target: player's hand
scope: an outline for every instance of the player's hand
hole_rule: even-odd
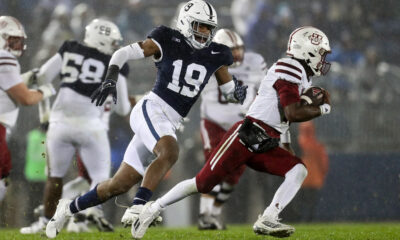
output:
[[[100,86],[95,90],[91,96],[91,101],[93,104],[96,100],[96,106],[100,106],[103,105],[109,94],[111,94],[113,98],[113,101],[116,105],[117,101],[117,98],[116,81],[111,79],[106,79],[106,80],[102,82],[101,86]]]
[[[330,106],[330,95],[328,91],[324,89],[323,90],[324,98],[323,103],[329,104]]]
[[[22,74],[21,73],[21,77],[23,81],[27,86],[29,88],[33,86],[34,85],[42,85],[43,83],[38,84],[37,74],[39,71],[38,67],[33,69],[28,71]]]
[[[248,86],[246,85],[240,85],[238,81],[235,76],[232,76],[232,80],[233,80],[235,84],[234,95],[235,99],[242,105],[245,99],[247,94],[247,90]]]

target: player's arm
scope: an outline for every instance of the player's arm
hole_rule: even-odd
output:
[[[55,92],[54,88],[50,85],[43,85],[36,90],[28,89],[28,88],[24,83],[20,83],[16,85],[7,90],[6,91],[9,96],[15,101],[22,105],[32,105],[36,104],[40,101],[53,95]]]
[[[231,75],[228,71],[228,66],[221,66],[215,73],[216,78],[220,89],[225,98],[230,102],[234,102],[235,103],[240,102],[242,105],[246,97],[247,89],[248,85],[240,86],[239,84],[235,77]]]
[[[149,56],[154,56],[157,58],[162,54],[158,46],[150,39],[147,39],[142,42],[137,42],[124,47],[118,50],[112,55],[107,72],[105,80],[99,88],[95,90],[91,97],[92,98],[92,102],[96,101],[96,106],[102,105],[106,99],[109,94],[112,94],[114,103],[118,102],[117,101],[117,94],[116,85],[118,78],[119,72],[123,65],[129,60],[142,59]]]
[[[126,78],[121,74],[120,73],[116,87],[118,92],[117,99],[117,103],[115,107],[115,111],[118,115],[123,116],[125,116],[129,114],[131,107],[131,103],[128,94],[128,90],[126,80]]]
[[[328,114],[330,113],[330,106],[328,110],[323,108],[323,105],[319,106],[305,105],[300,104],[300,97],[298,87],[298,85],[292,82],[287,81],[282,79],[278,79],[274,84],[274,87],[277,92],[279,96],[280,102],[283,108],[286,119],[291,122],[301,122],[310,120],[321,115]]]

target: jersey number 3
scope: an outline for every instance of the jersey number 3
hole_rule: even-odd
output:
[[[204,80],[206,76],[207,70],[204,66],[194,63],[188,64],[184,78],[185,82],[188,86],[185,85],[181,86],[179,80],[181,73],[183,60],[176,60],[173,62],[174,70],[172,76],[172,81],[168,84],[167,88],[182,95],[193,98],[199,93],[200,87]]]

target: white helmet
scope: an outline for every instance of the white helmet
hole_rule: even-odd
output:
[[[87,25],[85,29],[85,33],[84,42],[87,46],[95,48],[101,52],[107,54],[111,55],[114,51],[118,49],[123,39],[119,29],[113,22],[105,20],[99,19],[95,19]]]
[[[211,43],[217,27],[217,14],[215,10],[211,4],[202,0],[191,0],[182,7],[179,14],[177,21],[177,28],[189,41],[194,48],[199,49],[206,47]],[[200,32],[198,28],[200,24],[204,24],[208,25],[210,30],[210,34],[206,35]],[[195,40],[197,36],[199,40]]]
[[[331,52],[331,50],[327,36],[320,30],[316,28],[309,26],[298,28],[292,32],[289,38],[286,54],[295,58],[305,60],[314,73],[315,76],[325,75],[329,70],[331,64],[325,61],[326,55]]]
[[[229,67],[236,67],[240,65],[242,63],[244,54],[244,44],[242,38],[235,32],[231,30],[227,29],[221,29],[216,32],[216,33],[213,40],[214,42],[222,44],[228,46],[232,51],[235,49],[240,49],[237,55],[232,53],[234,58],[234,63]]]
[[[11,53],[16,57],[20,57],[26,48],[26,46],[24,42],[27,37],[25,33],[24,28],[20,22],[16,18],[9,16],[0,16],[0,48],[5,50]]]

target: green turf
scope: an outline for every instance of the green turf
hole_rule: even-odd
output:
[[[400,223],[327,223],[322,224],[295,224],[296,231],[292,236],[286,239],[295,240],[387,240],[400,240]],[[254,234],[250,225],[228,225],[228,230],[224,231],[198,231],[195,227],[185,228],[175,228],[177,229],[159,227],[155,228],[150,228],[143,240],[203,240],[228,240],[241,239],[260,240],[279,239],[268,236],[259,236]],[[73,234],[62,231],[56,239],[63,240],[108,240],[131,239],[130,229],[118,228],[114,233],[100,233],[96,230],[93,230],[93,233],[87,233]],[[38,234],[34,235],[22,235],[15,229],[0,229],[0,240],[39,240],[48,239],[43,235]]]

